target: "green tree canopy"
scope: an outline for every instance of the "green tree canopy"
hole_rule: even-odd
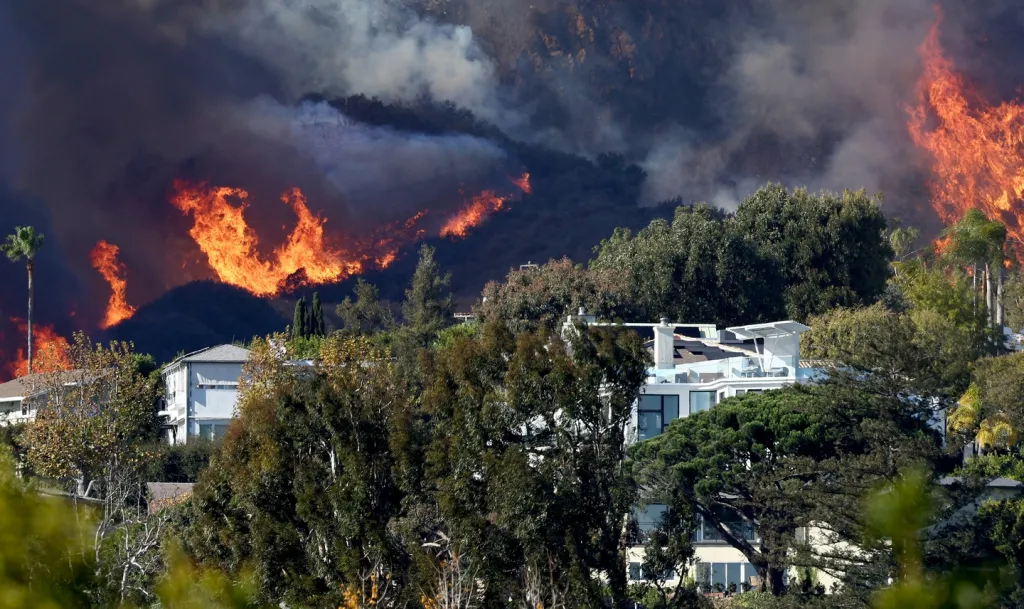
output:
[[[185,548],[194,556],[236,575],[245,563],[252,562],[261,599],[293,605],[341,605],[348,590],[360,588],[372,577],[382,583],[393,576],[396,586],[401,572],[395,569],[402,553],[387,528],[402,504],[396,474],[402,449],[397,439],[409,398],[400,389],[389,357],[364,339],[333,336],[325,339],[315,367],[301,370],[285,365],[287,355],[274,350],[269,340],[254,343],[239,401],[240,416],[229,429],[222,449],[200,478],[192,502],[194,507],[184,531]]]
[[[564,257],[533,268],[510,271],[504,282],[488,282],[474,311],[482,322],[495,317],[502,320],[514,331],[535,330],[542,326],[554,331],[568,314],[575,314],[581,306],[588,314],[603,318],[612,317],[624,304],[629,284],[626,273],[618,270],[589,269]]]
[[[603,583],[598,574],[606,576],[617,607],[626,602],[623,520],[632,504],[632,493],[621,466],[624,455],[625,427],[645,371],[647,356],[635,334],[619,331],[584,330],[572,343],[570,355],[562,341],[544,332],[511,335],[500,320],[491,320],[477,336],[456,337],[431,358],[423,402],[434,428],[427,455],[426,479],[434,481],[439,516],[449,536],[460,539],[481,568],[479,576],[492,603],[512,601],[525,606],[593,607],[601,604]]]
[[[631,453],[635,475],[649,502],[665,503],[669,510],[696,514],[753,564],[770,592],[781,594],[785,588],[785,570],[793,564],[826,569],[857,589],[885,582],[887,557],[885,544],[863,545],[864,531],[857,502],[879,481],[895,475],[899,468],[937,456],[936,433],[927,427],[929,407],[915,401],[883,397],[861,392],[842,383],[827,382],[812,388],[789,388],[726,400],[708,411],[673,421],[663,434],[637,445]],[[796,529],[812,526],[822,530],[827,544],[817,548],[796,541]],[[859,545],[857,553],[832,550],[841,542]],[[754,529],[759,539],[755,544],[745,532]]]
[[[804,190],[789,191],[778,185],[767,185],[743,202],[732,217],[704,205],[679,208],[672,223],[657,220],[635,235],[622,229],[601,244],[593,268],[628,271],[631,279],[627,316],[651,319],[667,316],[680,320],[710,322],[725,325],[763,321],[787,317],[801,321],[836,306],[871,305],[885,291],[893,249],[885,236],[886,222],[876,201],[861,192],[811,194]]]

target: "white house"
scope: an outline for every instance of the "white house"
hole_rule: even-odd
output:
[[[783,321],[718,329],[714,324],[694,324],[672,323],[665,319],[658,323],[600,324],[581,310],[579,316],[570,316],[563,330],[570,331],[573,323],[579,321],[591,326],[613,325],[635,328],[641,332],[653,332],[653,338],[645,343],[653,356],[653,363],[634,409],[627,433],[627,444],[651,438],[663,432],[670,422],[711,408],[726,398],[775,389],[791,384],[810,381],[823,371],[800,359],[800,335],[811,328],[794,321]],[[695,563],[687,574],[679,574],[714,586],[720,583],[725,590],[733,583],[738,591],[744,583],[751,584],[757,573],[741,552],[724,541],[712,526],[699,525],[694,533]],[[665,505],[652,504],[640,507],[635,514],[641,536],[659,525]],[[643,545],[635,545],[628,550],[630,580],[643,580]],[[743,530],[747,539],[756,542],[758,533],[749,527],[742,527],[737,517],[736,529]]]
[[[35,420],[37,408],[36,400],[31,399],[42,393],[39,388],[38,374],[16,378],[0,385],[0,426],[31,422]]]
[[[250,351],[234,345],[226,344],[208,348],[180,357],[164,367],[162,373],[165,389],[164,405],[159,414],[166,418],[167,438],[170,443],[185,443],[192,437],[218,438],[225,432],[230,421],[235,417],[239,383],[243,364],[249,359]]]
[[[724,399],[748,393],[758,393],[813,379],[821,371],[800,360],[800,336],[809,327],[791,320],[719,329],[709,324],[673,324],[663,318],[659,324],[628,324],[632,326],[652,328],[654,338],[646,344],[653,354],[654,361],[637,403],[626,439],[630,443],[646,440],[663,432],[670,422],[712,408]],[[724,541],[712,526],[699,525],[694,533],[695,561],[688,576],[713,586],[720,584],[727,590],[732,583],[739,590],[744,583],[751,584],[757,573],[741,552]],[[665,505],[646,505],[635,514],[641,534],[658,526]],[[630,580],[642,579],[643,547],[637,545],[629,550]],[[746,539],[757,542],[757,532],[749,527],[742,527],[737,517],[737,529],[744,530]]]

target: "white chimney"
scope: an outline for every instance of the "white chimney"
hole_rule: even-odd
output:
[[[667,318],[661,318],[660,324],[654,327],[654,353],[655,365],[657,369],[674,369],[674,326],[670,326]]]

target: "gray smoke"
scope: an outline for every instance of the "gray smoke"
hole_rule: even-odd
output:
[[[196,251],[187,234],[188,222],[167,203],[169,185],[178,176],[247,188],[253,197],[249,218],[257,227],[276,229],[291,220],[278,198],[286,188],[301,186],[315,211],[323,211],[333,226],[355,233],[407,216],[414,209],[460,205],[459,186],[475,187],[504,161],[504,153],[490,142],[469,136],[411,134],[359,124],[325,104],[297,103],[297,95],[320,82],[324,92],[370,92],[401,100],[419,95],[481,95],[490,87],[486,57],[475,59],[467,30],[407,20],[397,13],[367,12],[375,3],[333,5],[351,18],[343,28],[320,32],[308,17],[317,10],[328,11],[333,3],[254,3],[179,2],[172,7],[161,2],[58,0],[42,3],[1,0],[0,30],[18,34],[0,44],[0,60],[12,78],[0,94],[0,133],[7,135],[0,150],[0,170],[31,204],[36,220],[50,233],[49,251],[65,260],[84,288],[96,291],[92,307],[103,301],[106,287],[88,264],[86,254],[100,238],[119,244],[130,271],[129,296],[138,304],[194,277],[180,269],[185,260],[169,259],[169,253]],[[343,48],[315,63],[316,53],[327,50],[328,40],[345,40],[355,46],[361,28],[387,30],[388,23],[395,28],[371,41],[363,29],[365,75],[359,76],[354,55],[343,61]],[[265,49],[253,46],[255,36],[264,36]],[[225,13],[228,4],[242,10]]]
[[[855,0],[843,2],[798,2],[791,0],[774,0],[765,20],[729,24],[738,43],[729,69],[720,77],[714,103],[727,135],[711,143],[676,131],[656,140],[642,165],[650,175],[645,195],[648,204],[676,196],[710,198],[730,207],[768,178],[819,189],[866,188],[871,191],[888,190],[914,168],[915,153],[907,147],[905,104],[912,101],[921,65],[916,50],[934,19],[933,0]],[[765,172],[743,170],[744,159],[754,156],[769,157],[780,152],[793,157],[760,163]],[[761,149],[770,140],[773,152]]]
[[[411,101],[425,94],[440,101],[451,100],[488,120],[509,127],[515,115],[502,110],[497,100],[497,81],[494,62],[479,47],[469,26],[443,24],[419,17],[401,0],[243,0],[235,2],[182,2],[178,0],[135,0],[142,9],[165,20],[171,13],[176,24],[190,33],[214,36],[263,61],[284,79],[287,92],[295,98],[313,91],[330,96],[356,92],[390,101]]]

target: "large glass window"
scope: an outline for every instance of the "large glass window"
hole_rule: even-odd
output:
[[[225,434],[228,427],[228,423],[201,423],[199,426],[199,436],[210,440],[222,438]]]
[[[645,440],[656,436],[663,432],[665,427],[673,420],[679,417],[679,395],[642,395],[639,400],[638,417],[638,440]]]
[[[716,402],[716,393],[712,391],[690,391],[689,396],[690,415],[699,412],[709,410]]]
[[[698,562],[696,566],[696,581],[701,584],[715,591],[742,591],[745,584],[749,586],[752,582],[752,578],[756,577],[756,571],[751,563],[706,563]]]
[[[716,510],[716,513],[721,512],[720,518],[723,522],[728,525],[730,529],[738,534],[742,534],[743,538],[748,541],[757,541],[758,538],[754,527],[744,521],[737,514],[728,514],[721,510]],[[699,543],[718,542],[724,541],[722,534],[710,522],[705,522],[703,518],[698,515],[697,524],[692,536],[692,540]]]

